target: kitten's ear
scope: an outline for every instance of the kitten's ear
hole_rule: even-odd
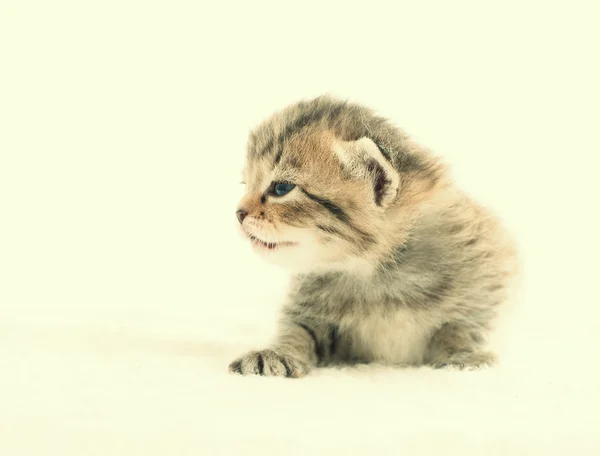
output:
[[[400,181],[398,173],[382,153],[381,149],[369,138],[364,137],[356,141],[344,142],[339,142],[335,145],[334,150],[345,168],[349,170],[351,174],[357,177],[367,179],[371,183],[373,190],[375,203],[379,206],[385,207],[394,200],[397,195],[399,189]]]

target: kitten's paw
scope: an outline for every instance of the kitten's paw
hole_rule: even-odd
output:
[[[310,368],[307,364],[289,356],[281,354],[269,349],[256,352],[251,352],[229,364],[229,372],[245,375],[253,375],[276,376],[298,378],[310,373]]]
[[[453,368],[461,370],[474,370],[488,368],[496,364],[496,357],[492,353],[486,352],[465,352],[461,353],[455,353],[446,357],[439,357],[432,362],[433,367],[438,369],[445,368]]]

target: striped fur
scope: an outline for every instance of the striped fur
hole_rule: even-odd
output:
[[[495,357],[487,345],[500,309],[505,308],[517,269],[516,253],[512,242],[493,215],[466,196],[453,184],[442,162],[386,120],[363,106],[324,96],[287,107],[266,120],[250,135],[245,173],[247,189],[238,209],[246,215],[240,227],[265,259],[289,269],[293,275],[293,285],[281,316],[278,336],[269,349],[248,354],[229,365],[232,372],[297,377],[307,374],[313,366],[352,362],[378,362],[405,365],[455,366],[473,368],[494,363]],[[296,185],[285,195],[274,194],[277,181]]]

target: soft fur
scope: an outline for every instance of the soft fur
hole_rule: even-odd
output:
[[[289,269],[293,274],[293,285],[281,318],[278,335],[270,348],[245,355],[230,365],[231,372],[296,377],[307,374],[312,367],[334,363],[371,362],[475,368],[495,363],[495,356],[487,346],[497,315],[509,297],[509,289],[516,272],[516,257],[512,242],[490,213],[472,201],[453,184],[443,163],[394,126],[365,107],[326,96],[292,105],[265,121],[250,135],[245,173],[246,193],[237,209],[242,231],[266,259]],[[273,193],[276,182],[294,183],[295,188],[281,197]]]

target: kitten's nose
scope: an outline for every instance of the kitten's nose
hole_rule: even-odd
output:
[[[249,213],[241,209],[236,211],[236,215],[238,220],[240,224],[242,224],[244,219],[245,219],[248,214]]]

